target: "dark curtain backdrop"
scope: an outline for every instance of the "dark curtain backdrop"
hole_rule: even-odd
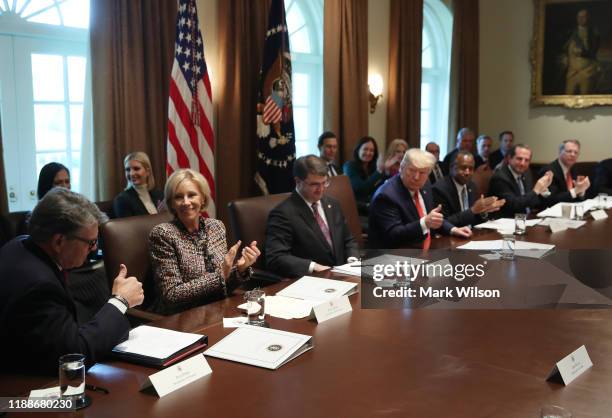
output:
[[[92,71],[92,87],[96,192],[96,200],[110,200],[126,186],[123,171],[123,158],[128,152],[143,151],[149,155],[158,187],[162,188],[165,181],[165,150],[169,81],[173,56],[177,7],[176,0],[91,0],[90,32]]]
[[[368,18],[367,14],[368,0],[325,0],[324,5],[324,130],[330,130],[336,133],[340,141],[340,158],[344,161],[351,159],[352,150],[359,138],[368,134],[368,89],[367,85],[368,57]]]
[[[218,193],[217,216],[229,226],[228,219],[227,204],[234,199],[260,194],[254,180],[256,165],[256,113],[257,91],[265,35],[267,28],[267,16],[271,1],[232,0],[219,2],[218,16],[219,28],[219,73],[217,79],[219,90],[217,117],[216,179]]]
[[[463,127],[471,127],[476,134],[478,130],[479,73],[479,7],[478,0],[452,0],[453,19],[450,90],[449,109],[449,150],[455,147],[457,131]]]
[[[410,147],[420,147],[421,87],[422,59],[423,0],[392,0],[390,12],[389,65],[387,110],[387,131],[386,140],[387,144],[395,138],[401,138],[407,141]]]
[[[0,118],[0,214],[8,214],[8,202],[6,184],[6,178],[4,166],[3,151],[2,123],[2,121]]]

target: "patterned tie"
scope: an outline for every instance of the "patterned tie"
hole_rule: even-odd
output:
[[[525,189],[523,181],[523,177],[521,176],[519,177],[517,177],[517,181],[519,188],[520,194],[521,196],[525,194]]]
[[[568,169],[566,176],[566,184],[568,191],[572,189],[574,186],[574,184],[571,173]]]
[[[316,202],[312,204],[312,208],[314,217],[318,224],[328,244],[332,250],[333,252],[333,248],[332,241],[329,229],[325,222],[321,216],[318,211],[318,202]]]
[[[468,198],[467,187],[464,185],[462,189],[462,202],[463,208],[462,206],[462,211],[469,209],[469,202]]]
[[[425,216],[425,213],[422,206],[421,206],[419,197],[419,193],[418,191],[414,193],[414,203],[420,220],[422,218]],[[428,249],[430,248],[431,240],[431,234],[427,233],[423,243],[423,249],[427,250]]]

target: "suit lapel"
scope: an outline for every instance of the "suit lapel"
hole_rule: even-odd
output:
[[[321,244],[329,251],[331,250],[324,236],[322,231],[314,217],[312,210],[297,192],[292,192],[292,199],[294,199],[295,206],[298,208],[298,212],[306,224],[313,232],[318,238]],[[328,212],[324,209],[328,222],[328,228],[331,220],[328,215]],[[332,236],[332,244],[333,242],[333,234]],[[320,203],[323,204],[323,199]],[[331,233],[331,227],[330,229],[330,235]]]
[[[461,206],[461,202],[459,201],[459,197],[457,191],[457,190],[453,181],[449,176],[446,181],[448,189],[448,191],[450,194],[451,203],[452,207],[450,208],[452,213],[456,213],[460,212]]]

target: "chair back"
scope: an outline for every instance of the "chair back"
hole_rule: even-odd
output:
[[[472,180],[476,186],[476,191],[478,196],[483,195],[487,196],[489,189],[489,184],[492,177],[494,173],[494,170],[476,170],[473,175]]]
[[[104,244],[104,261],[109,288],[111,289],[114,279],[118,273],[120,264],[126,264],[128,276],[134,276],[143,283],[145,294],[144,309],[154,300],[155,289],[149,255],[148,237],[153,227],[161,223],[170,221],[173,217],[168,211],[153,215],[144,215],[110,220],[101,227],[101,233]]]
[[[95,202],[96,206],[98,207],[100,211],[104,212],[110,219],[114,218],[113,204],[113,200],[106,200],[108,201],[103,201]]]
[[[364,242],[362,234],[361,222],[359,216],[356,202],[353,190],[349,178],[345,175],[331,177],[330,185],[326,190],[325,194],[339,201],[345,218],[352,234],[358,243],[360,248],[364,248]]]
[[[265,255],[263,254],[267,222],[270,211],[279,204],[290,196],[290,193],[282,193],[235,200],[228,204],[231,227],[235,240],[241,240],[245,245],[253,241],[257,241],[258,247],[262,253],[253,266],[264,270],[265,264]]]

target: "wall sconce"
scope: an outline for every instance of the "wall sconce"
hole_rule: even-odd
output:
[[[368,78],[369,96],[370,112],[372,115],[375,111],[376,106],[380,98],[382,98],[383,84],[382,76],[376,73],[371,74]]]

